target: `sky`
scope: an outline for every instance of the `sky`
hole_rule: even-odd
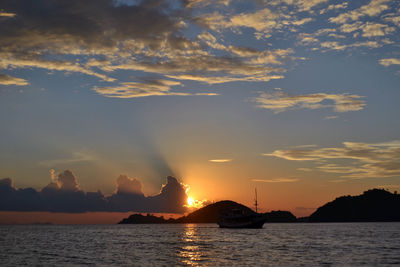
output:
[[[393,191],[400,190],[400,48],[400,2],[395,0],[343,1],[315,0],[95,0],[81,1],[59,0],[0,0],[0,180],[0,186],[10,194],[10,199],[0,199],[0,209],[12,211],[82,212],[75,197],[79,195],[88,206],[86,211],[109,212],[126,212],[133,209],[143,212],[181,212],[188,195],[198,204],[230,199],[252,207],[256,187],[261,211],[288,210],[299,216],[308,216],[318,207],[339,196],[359,194],[368,189],[379,187]],[[41,198],[36,207],[24,205],[25,201]],[[68,206],[61,205],[71,191],[75,194]],[[158,200],[171,201],[163,208],[154,208]],[[60,196],[60,204],[49,205],[42,201],[52,202]],[[122,194],[134,195],[140,199],[128,200]],[[127,200],[142,203],[132,206],[126,205]],[[90,200],[90,196],[96,198],[96,206]],[[54,194],[45,195],[50,188]]]

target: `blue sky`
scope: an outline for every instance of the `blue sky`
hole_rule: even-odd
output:
[[[229,198],[251,203],[253,187],[257,186],[266,205],[265,209],[286,208],[296,212],[299,207],[313,208],[336,195],[358,193],[373,186],[398,190],[400,186],[400,130],[399,115],[400,53],[399,46],[400,6],[397,0],[352,1],[304,0],[242,1],[238,0],[136,1],[40,1],[1,1],[0,6],[0,122],[2,126],[0,146],[0,177],[11,177],[16,187],[44,187],[49,181],[49,170],[72,170],[79,178],[80,187],[89,191],[100,189],[109,195],[113,192],[116,178],[121,174],[140,179],[146,195],[156,194],[167,175],[174,175],[191,186],[191,192],[196,198],[214,200]]]

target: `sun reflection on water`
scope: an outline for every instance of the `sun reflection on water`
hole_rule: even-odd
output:
[[[183,243],[181,248],[179,252],[179,256],[181,259],[182,263],[187,265],[194,266],[199,265],[203,255],[202,254],[200,246],[198,245],[199,239],[199,237],[197,233],[198,230],[194,224],[187,224],[185,228],[183,233],[182,240]]]

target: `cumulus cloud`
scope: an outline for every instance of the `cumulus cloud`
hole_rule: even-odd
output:
[[[29,84],[25,79],[13,77],[8,75],[2,74],[0,72],[0,84],[3,85],[11,85],[24,86]]]
[[[68,73],[89,75],[107,84],[92,86],[93,90],[104,97],[128,98],[158,95],[213,95],[214,93],[195,92],[191,94],[170,89],[184,84],[185,80],[211,84],[242,81],[247,82],[264,82],[283,78],[289,62],[302,59],[294,56],[295,51],[286,47],[280,49],[256,48],[243,46],[243,42],[236,42],[236,38],[226,38],[225,30],[236,36],[250,30],[257,39],[274,37],[290,41],[289,33],[298,32],[299,44],[314,46],[313,49],[341,51],[350,48],[375,48],[394,43],[388,36],[393,36],[400,21],[396,12],[383,14],[380,21],[360,21],[365,18],[376,17],[391,8],[389,0],[373,0],[365,4],[343,2],[331,3],[327,0],[258,0],[247,9],[236,9],[234,1],[227,0],[137,1],[88,0],[83,3],[65,0],[44,0],[33,3],[28,0],[3,0],[0,15],[0,69],[38,69]],[[302,32],[305,25],[320,21],[318,14],[335,14],[329,20],[332,29],[320,28],[314,33]],[[150,81],[136,80],[131,82],[121,81],[116,78],[121,70],[134,72],[135,77],[158,77]],[[0,74],[0,84],[28,85],[29,81]],[[355,5],[359,7],[352,10],[347,10]],[[366,42],[359,38],[370,38]]]
[[[121,98],[140,97],[155,95],[187,95],[186,93],[170,92],[169,87],[180,85],[178,81],[170,81],[164,78],[167,76],[209,83],[221,83],[235,81],[265,81],[282,78],[283,67],[277,68],[270,65],[282,64],[289,57],[272,51],[256,51],[256,53],[237,53],[243,48],[221,44],[208,35],[202,33],[188,37],[184,32],[190,24],[199,22],[192,15],[193,8],[204,7],[213,4],[227,6],[231,2],[226,0],[216,1],[197,0],[177,2],[164,0],[156,1],[139,1],[128,5],[124,1],[102,0],[90,0],[80,3],[64,0],[42,0],[32,5],[29,0],[14,1],[4,0],[1,7],[8,12],[2,12],[2,22],[0,26],[0,69],[36,68],[67,73],[78,73],[92,76],[106,82],[118,82],[115,86],[99,86],[92,89],[104,96]],[[118,70],[128,70],[137,71],[140,75],[157,74],[161,78],[151,82],[119,82],[112,75]],[[252,21],[251,17],[265,18],[266,9],[263,14],[243,15],[232,19],[231,25],[240,27],[242,19]],[[310,20],[306,18],[293,20],[295,25],[302,25]],[[21,84],[25,81],[14,79],[14,83]],[[200,92],[192,95],[205,95]],[[256,24],[248,25],[258,28]]]
[[[292,109],[299,109],[303,108],[310,109],[317,109],[331,107],[337,112],[345,112],[362,110],[366,104],[365,101],[361,100],[362,96],[346,94],[330,94],[322,93],[303,95],[291,95],[278,90],[277,92],[260,92],[258,97],[254,98],[253,101],[257,103],[257,107],[272,110],[277,113]],[[331,104],[325,104],[324,102],[328,100],[334,102]]]
[[[299,161],[313,161],[317,163],[316,169],[328,173],[332,173],[339,174],[343,177],[351,178],[386,177],[400,176],[400,141],[394,141],[392,142],[370,144],[366,143],[344,142],[342,147],[317,148],[311,149],[301,149],[275,150],[275,152],[263,154],[265,156],[269,156],[281,158],[286,160]]]
[[[12,181],[10,178],[2,178],[4,179],[0,179],[0,187],[11,187],[13,186]]]
[[[228,29],[230,29],[234,32],[238,33],[243,28],[252,28],[255,32],[255,36],[257,39],[270,37],[273,32],[277,30],[288,29],[294,29],[299,26],[301,26],[313,20],[313,19],[309,17],[301,18],[301,19],[279,10],[280,9],[273,8],[273,3],[269,3],[271,7],[267,7],[251,12],[245,12],[233,15],[225,15],[218,12],[203,14],[193,20],[202,26],[218,32]]]
[[[188,187],[180,182],[174,177],[168,175],[166,183],[162,186],[161,191],[158,195],[148,197],[149,207],[154,210],[158,209],[167,211],[184,212],[186,208],[184,207],[187,203],[187,199],[188,197],[186,193]]]
[[[51,172],[52,178],[51,182],[40,190],[36,190],[32,188],[18,189],[14,187],[11,178],[0,179],[0,210],[13,211],[35,211],[68,212],[72,213],[93,211],[124,212],[130,211],[143,212],[151,212],[182,213],[186,211],[187,193],[186,195],[187,186],[179,182],[176,178],[169,176],[167,179],[166,184],[162,186],[160,193],[153,196],[145,196],[142,192],[142,185],[139,180],[122,175],[117,178],[116,189],[112,195],[108,196],[103,195],[100,191],[94,192],[85,192],[79,188],[78,179],[69,169],[57,175]]]
[[[312,11],[311,9],[321,4],[329,2],[329,0],[263,0],[264,3],[267,3],[271,5],[280,5],[284,4],[296,7],[297,8],[299,12],[308,11]]]
[[[394,27],[390,27],[387,25],[379,23],[372,23],[368,22],[362,26],[362,32],[363,30],[362,36],[367,37],[385,36],[386,35],[395,31],[395,29]]]
[[[388,25],[380,23],[370,22],[363,23],[359,22],[355,22],[355,23],[348,24],[344,24],[340,27],[341,31],[347,33],[351,33],[357,31],[362,31],[362,36],[365,37],[370,37],[385,36],[395,31],[395,27],[389,27]]]
[[[130,178],[126,175],[120,175],[117,179],[117,184],[116,193],[119,194],[143,194],[142,189],[142,185],[140,181],[134,178]]]
[[[320,14],[323,14],[329,11],[342,9],[346,9],[348,5],[348,2],[342,2],[344,3],[336,4],[332,4],[325,8],[320,10]]]
[[[70,170],[66,170],[58,175],[58,177],[57,182],[61,190],[70,191],[77,191],[79,190],[79,186],[77,180],[75,176]]]
[[[349,21],[355,21],[362,17],[367,16],[376,16],[380,14],[384,11],[390,8],[389,7],[388,3],[392,0],[371,0],[368,4],[361,6],[361,7],[351,11],[343,13],[335,17],[330,18],[329,21],[335,23],[345,23]]]
[[[362,48],[372,49],[395,43],[395,34],[398,28],[393,26],[398,26],[399,21],[395,13],[389,13],[393,9],[392,0],[372,0],[366,3],[359,2],[353,3],[344,2],[336,4],[332,4],[320,10],[320,14],[331,13],[330,11],[341,12],[337,15],[331,16],[328,20],[330,23],[329,27],[324,26],[313,33],[301,32],[298,35],[298,43],[304,45],[313,47],[313,50],[330,50],[343,51],[349,49],[355,50]],[[350,6],[353,10],[348,10]],[[345,13],[342,9],[346,9]],[[370,40],[365,40],[366,37]]]

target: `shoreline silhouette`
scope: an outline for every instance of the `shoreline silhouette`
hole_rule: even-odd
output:
[[[371,189],[358,196],[341,196],[332,201],[327,203],[320,207],[308,217],[304,217],[296,218],[291,212],[278,210],[264,213],[260,213],[265,217],[265,223],[284,223],[307,222],[395,222],[400,221],[400,195],[396,192],[392,193],[383,189]],[[166,219],[149,214],[145,215],[139,214],[133,214],[122,220],[117,224],[154,224],[177,223],[216,223],[221,216],[231,210],[238,210],[246,215],[257,214],[253,210],[243,205],[233,201],[227,200],[214,203],[201,208],[185,216],[175,219],[172,218]]]

